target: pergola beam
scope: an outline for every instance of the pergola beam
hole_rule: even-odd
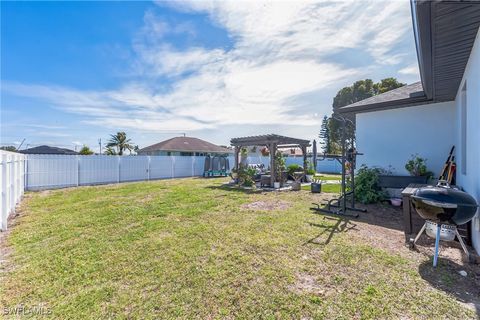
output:
[[[300,147],[302,150],[304,161],[304,169],[306,174],[307,154],[306,149],[311,145],[309,140],[299,139],[273,134],[269,134],[267,135],[251,136],[231,139],[231,145],[235,147],[235,167],[238,173],[239,161],[239,154],[242,147],[247,146],[267,146],[270,153],[270,169],[271,179],[270,181],[271,187],[274,187],[275,177],[276,179],[275,156],[278,149]]]

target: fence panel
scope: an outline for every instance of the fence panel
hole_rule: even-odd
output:
[[[7,228],[8,217],[15,211],[16,204],[20,201],[24,191],[25,176],[24,173],[24,155],[0,150],[0,192],[1,196],[0,211],[0,230],[6,230]]]
[[[172,178],[173,174],[173,157],[167,156],[151,156],[150,159],[150,179],[159,179]]]
[[[78,165],[79,181],[79,185],[86,185],[101,184],[114,183],[119,181],[118,161],[118,157],[97,155],[90,156],[77,156]]]
[[[195,157],[186,157],[178,156],[180,157],[175,157],[174,166],[174,177],[184,177],[193,176],[194,174],[193,175],[192,165],[194,160],[192,159]]]
[[[63,187],[76,186],[79,184],[78,165],[77,156],[71,155],[25,155],[27,170],[27,188],[32,190],[37,189],[45,189]]]
[[[317,166],[316,170],[317,172],[328,173],[341,173],[342,169],[341,168],[341,164],[335,159],[326,159],[322,160],[318,160],[317,162]]]
[[[120,170],[120,182],[133,181],[144,180],[148,180],[148,176],[149,156],[127,156],[125,157],[118,157],[120,160],[119,164]]]

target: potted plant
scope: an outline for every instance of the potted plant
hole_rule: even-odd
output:
[[[434,175],[428,170],[426,165],[427,159],[421,157],[415,154],[405,163],[405,168],[410,174],[409,176],[403,175],[392,175],[390,167],[389,170],[381,169],[379,176],[379,185],[383,186],[387,188],[404,188],[413,183],[418,184],[426,184],[429,178]]]
[[[274,161],[275,169],[275,177],[274,188],[278,189],[279,188],[281,187],[284,182],[284,176],[285,178],[284,172],[286,168],[285,164],[285,160],[281,152],[277,151],[275,155]]]
[[[306,174],[306,181],[308,182],[312,182],[313,178],[314,174],[315,176],[316,171],[313,165],[313,163],[309,162],[307,167]]]
[[[297,172],[302,172],[303,170],[303,169],[300,165],[296,164],[291,164],[287,166],[288,179],[295,180],[294,173]]]
[[[405,165],[405,169],[409,172],[411,176],[418,177],[424,177],[425,179],[424,178],[425,184],[429,177],[433,175],[430,171],[427,170],[427,166],[426,165],[427,159],[418,156],[418,154],[414,154],[416,155],[412,155]]]
[[[260,149],[262,156],[267,157],[271,154],[270,153],[267,147],[264,147]]]
[[[245,187],[255,187],[255,183],[254,178],[256,172],[254,168],[249,168],[248,166],[240,165],[237,173],[238,179],[238,184]]]

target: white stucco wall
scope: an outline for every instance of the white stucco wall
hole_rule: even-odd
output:
[[[462,154],[461,145],[461,90],[466,82],[466,101],[467,117],[466,121],[467,125],[466,154],[466,175],[463,174],[460,166],[457,171],[457,184],[461,186],[480,202],[480,33],[478,33],[459,89],[456,100],[457,120],[456,142],[457,148],[456,156],[457,160],[457,165],[461,166],[461,160]],[[480,209],[472,222],[472,242],[476,250],[480,255]]]
[[[358,165],[376,166],[386,168],[391,164],[394,174],[406,175],[410,174],[403,168],[411,155],[417,153],[422,157],[427,158],[427,166],[435,175],[439,174],[451,148],[456,142],[455,137],[456,111],[454,102],[439,103],[357,114],[356,118],[357,130],[356,135],[358,151],[365,154],[357,158]]]

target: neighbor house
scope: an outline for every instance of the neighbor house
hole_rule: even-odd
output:
[[[414,31],[421,81],[341,108],[340,112],[346,114],[355,114],[357,130],[356,136],[357,148],[363,155],[358,157],[359,164],[384,167],[392,166],[394,171],[400,174],[407,174],[404,165],[410,156],[417,153],[428,160],[428,168],[438,175],[452,145],[456,145],[455,156],[457,166],[456,183],[480,202],[480,36],[478,31],[480,24],[480,1],[427,1],[415,0],[411,2]],[[480,254],[480,219],[478,211],[472,223],[472,241],[476,251]]]
[[[233,150],[220,146],[214,144],[198,138],[181,136],[183,137],[175,137],[158,143],[141,149],[137,153],[140,155],[144,155],[189,156],[223,155],[233,153]]]
[[[72,150],[64,148],[55,147],[44,145],[40,146],[39,146],[26,149],[17,151],[20,153],[27,154],[46,154],[65,155],[77,155],[78,153]]]

